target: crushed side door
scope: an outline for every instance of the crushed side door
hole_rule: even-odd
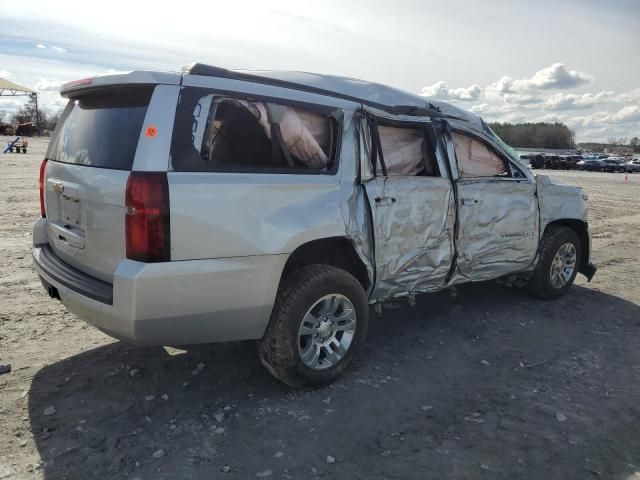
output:
[[[452,185],[444,170],[441,176],[391,175],[387,170],[377,130],[377,122],[370,115],[367,127],[370,135],[368,139],[369,154],[362,160],[372,162],[372,178],[362,180],[372,212],[375,250],[376,281],[371,298],[380,299],[403,296],[413,293],[438,290],[445,285],[451,266],[453,255],[455,204]],[[401,164],[402,158],[394,165],[403,173],[415,171],[411,165]],[[444,161],[440,146],[436,145],[434,149],[440,163]],[[409,145],[398,140],[398,149],[411,149]],[[421,129],[432,128],[430,123],[422,123]],[[424,141],[430,143],[429,135],[424,134]]]

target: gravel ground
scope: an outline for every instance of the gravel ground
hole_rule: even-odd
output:
[[[47,142],[33,140],[28,155],[0,154],[0,268],[0,364],[12,364],[12,372],[0,376],[0,479],[60,479],[117,478],[140,479],[284,478],[511,479],[640,479],[640,350],[638,346],[640,323],[640,212],[640,176],[583,172],[548,172],[571,183],[585,187],[590,195],[594,258],[600,269],[590,285],[581,277],[566,298],[546,303],[491,282],[419,298],[417,306],[388,310],[372,322],[368,343],[353,371],[333,386],[319,390],[289,391],[269,376],[259,364],[252,341],[186,349],[138,349],[113,340],[66,313],[61,304],[48,298],[33,272],[30,257],[31,227],[38,214],[37,173]]]

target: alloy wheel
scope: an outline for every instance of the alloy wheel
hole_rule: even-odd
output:
[[[352,343],[357,323],[355,308],[348,298],[340,294],[329,294],[316,301],[304,316],[298,332],[298,351],[303,364],[313,370],[323,370],[338,364],[347,353]]]

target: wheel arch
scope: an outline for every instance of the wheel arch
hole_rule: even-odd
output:
[[[566,219],[559,219],[549,222],[545,227],[545,234],[549,227],[553,225],[558,226],[563,226],[572,229],[578,236],[581,246],[581,257],[578,271],[584,275],[589,276],[588,266],[590,261],[590,254],[591,244],[588,227],[588,222],[578,219],[564,218]]]
[[[346,271],[355,277],[367,293],[371,287],[373,282],[367,267],[358,254],[353,242],[349,238],[340,236],[322,238],[309,241],[300,245],[292,251],[287,260],[283,269],[280,279],[280,284],[290,274],[297,269],[305,265],[318,264],[323,264],[333,266]]]

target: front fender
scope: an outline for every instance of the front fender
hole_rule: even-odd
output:
[[[543,175],[537,175],[536,180],[540,214],[540,239],[544,233],[547,227],[552,224],[563,225],[573,229],[578,235],[581,241],[582,251],[579,271],[590,281],[598,268],[590,262],[591,246],[591,236],[588,225],[588,196],[584,190],[579,187],[570,186],[565,183]]]

